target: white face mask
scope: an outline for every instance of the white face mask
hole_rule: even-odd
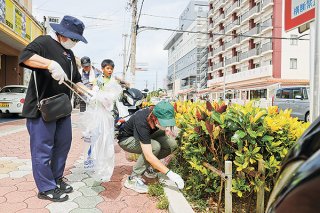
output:
[[[61,45],[66,49],[70,49],[74,47],[75,46],[77,42],[75,42],[68,38],[67,41],[63,42],[64,41],[60,41]]]

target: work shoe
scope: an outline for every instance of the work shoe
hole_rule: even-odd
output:
[[[71,193],[73,191],[73,187],[67,183],[65,182],[63,177],[62,177],[58,179],[57,178],[56,183],[58,188],[63,192],[67,193]]]
[[[126,188],[131,189],[139,193],[147,193],[148,191],[148,186],[144,184],[144,180],[140,177],[136,176],[129,176],[125,182],[124,185]]]
[[[62,191],[58,188],[57,188],[43,192],[39,192],[38,194],[38,198],[41,199],[49,200],[53,202],[63,202],[67,200],[68,200],[69,196],[67,195]]]
[[[150,165],[144,173],[144,175],[148,178],[152,179],[157,178],[157,174],[158,175],[156,171],[155,173],[155,171]]]

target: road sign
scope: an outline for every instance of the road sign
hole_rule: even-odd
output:
[[[314,19],[315,17],[315,1],[317,0],[285,0],[285,31],[289,31],[302,25],[308,23]]]

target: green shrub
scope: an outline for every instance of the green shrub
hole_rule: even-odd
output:
[[[290,111],[287,110],[278,112],[277,107],[271,107],[264,109],[255,107],[250,103],[244,106],[233,104],[227,108],[224,103],[206,103],[176,102],[174,106],[176,113],[177,126],[181,129],[179,136],[179,150],[172,165],[176,171],[180,173],[186,182],[185,193],[192,199],[218,200],[220,189],[221,191],[221,178],[216,174],[210,171],[203,163],[208,163],[219,170],[224,172],[224,162],[228,160],[233,162],[233,183],[232,192],[241,199],[242,196],[246,198],[260,189],[264,180],[266,190],[271,191],[276,174],[279,170],[281,162],[295,142],[302,134],[309,124],[298,121],[297,118],[290,117]],[[264,177],[258,172],[258,161],[263,159],[266,172]]]

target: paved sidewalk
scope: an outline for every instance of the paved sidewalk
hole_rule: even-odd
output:
[[[26,213],[59,212],[64,213],[68,212],[77,213],[94,213],[98,212],[115,213],[133,213],[137,212],[146,213],[166,212],[156,209],[156,203],[154,199],[145,194],[139,194],[123,187],[124,180],[131,172],[133,163],[126,160],[124,152],[117,144],[115,148],[116,156],[116,164],[114,172],[110,182],[102,183],[96,182],[84,172],[82,168],[83,162],[82,158],[83,146],[80,131],[77,124],[78,118],[78,113],[72,114],[73,128],[73,140],[66,167],[65,176],[74,188],[74,192],[69,195],[69,200],[62,203],[55,203],[37,198],[37,190],[32,176],[30,155],[29,138],[25,125],[25,120],[14,121],[0,125],[0,213],[9,213],[13,212]]]

